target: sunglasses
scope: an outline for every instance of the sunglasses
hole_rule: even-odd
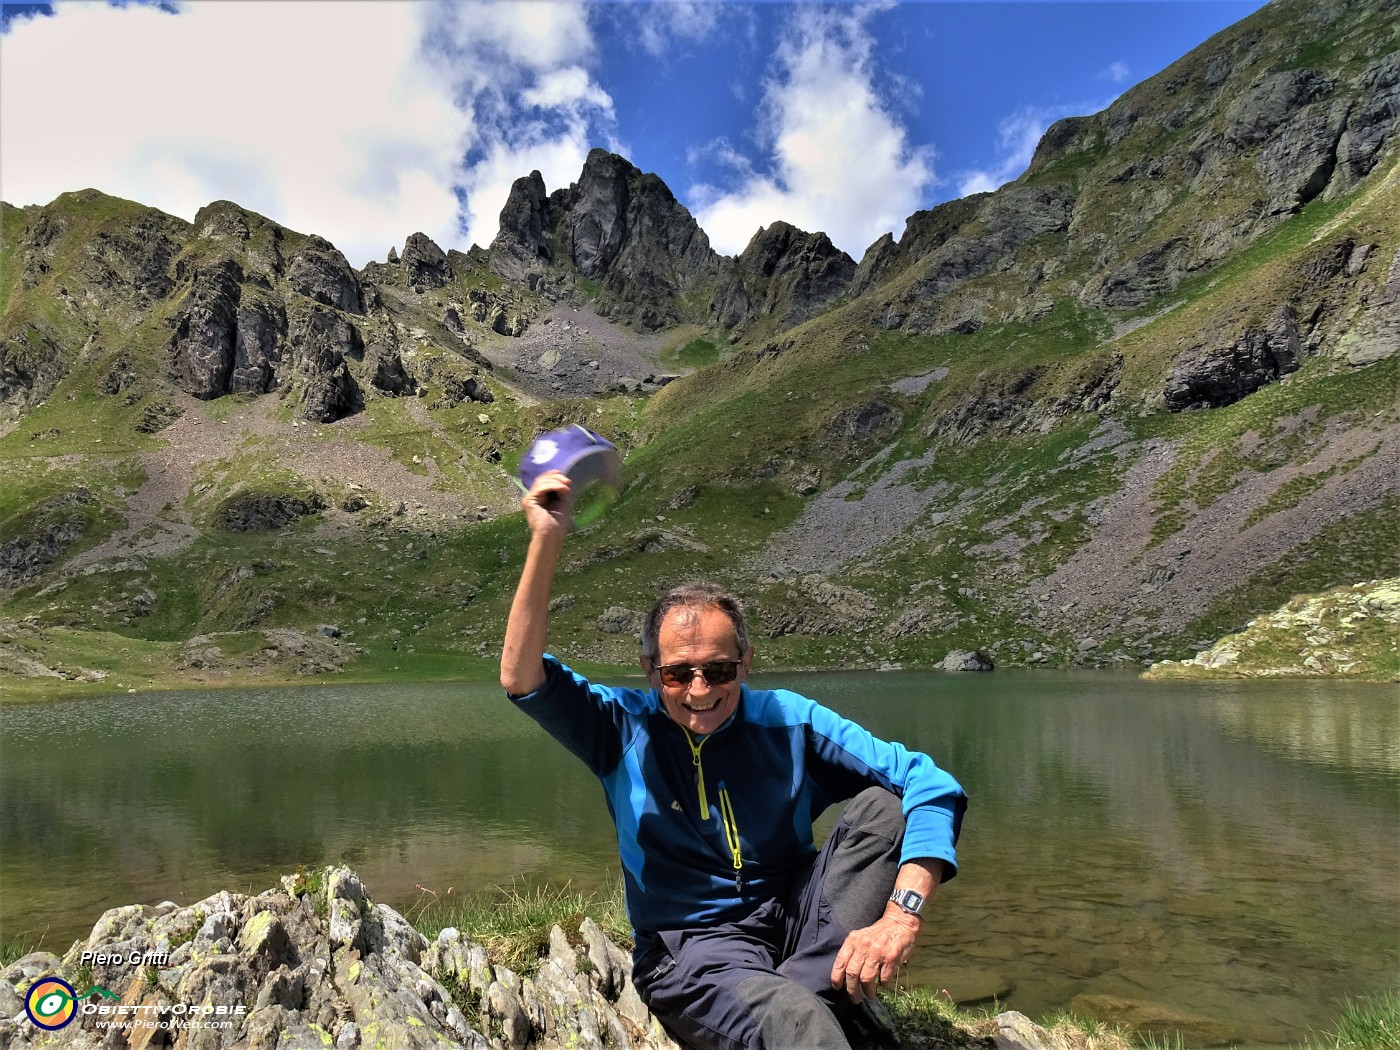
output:
[[[672,687],[689,686],[696,672],[700,673],[709,685],[722,685],[732,683],[737,676],[740,661],[730,660],[715,660],[699,665],[680,663],[661,665],[656,668],[664,684]]]

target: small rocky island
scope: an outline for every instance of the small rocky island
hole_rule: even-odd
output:
[[[206,1050],[335,1050],[464,1047],[470,1050],[522,1050],[526,1048],[681,1050],[644,1006],[630,979],[630,957],[589,917],[570,932],[554,925],[536,973],[525,977],[489,960],[486,949],[455,928],[444,929],[431,941],[392,908],[372,900],[357,874],[342,866],[284,876],[278,886],[252,896],[222,891],[186,908],[170,902],[115,908],[102,915],[86,941],[75,942],[62,959],[43,950],[26,955],[0,972],[0,1045],[8,1047],[184,1047]],[[1087,1050],[1086,1039],[1043,1029],[1016,1013],[1003,1013],[971,1030],[943,1024],[937,1032],[901,1032],[905,1045],[925,1047],[982,1047],[1000,1050]],[[29,1018],[26,1005],[34,988],[52,976],[67,982],[77,997],[71,1021],[47,1031]]]

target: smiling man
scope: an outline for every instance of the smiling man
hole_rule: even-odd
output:
[[[735,599],[708,583],[676,588],[657,603],[643,628],[641,661],[650,689],[623,689],[591,684],[545,652],[550,589],[569,526],[569,479],[559,472],[542,474],[522,500],[531,539],[506,631],[500,679],[510,698],[600,777],[618,836],[628,912],[636,933],[632,978],[651,1010],[685,1043],[708,1050],[804,1050],[894,1045],[870,1009],[878,984],[891,979],[913,950],[924,903],[956,869],[955,843],[967,799],[957,782],[925,755],[883,740],[809,699],[787,690],[754,690],[745,683],[753,656],[743,612]],[[813,844],[812,821],[832,804],[849,800],[842,818],[820,851]]]

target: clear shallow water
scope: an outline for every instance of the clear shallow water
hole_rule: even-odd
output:
[[[1299,1040],[1331,1023],[1344,999],[1394,988],[1400,980],[1400,698],[1393,687],[1325,683],[1148,683],[1108,673],[1002,672],[978,677],[911,673],[776,676],[771,680],[813,695],[884,736],[927,751],[962,780],[972,799],[960,849],[961,875],[940,891],[910,970],[912,980],[962,997],[985,989],[1032,1016],[1072,1004],[1112,1012],[1118,1000],[1146,1001],[1196,1019],[1195,1030],[1253,1043]],[[0,710],[0,930],[61,952],[109,907],[140,901],[195,902],[217,889],[260,890],[297,865],[345,861],[361,872],[374,896],[407,910],[422,898],[415,885],[459,893],[523,879],[595,889],[617,868],[616,850],[600,789],[586,771],[486,684],[183,692]]]

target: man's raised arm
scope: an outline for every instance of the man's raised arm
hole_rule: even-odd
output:
[[[570,528],[569,507],[569,478],[559,471],[550,471],[540,476],[521,501],[530,535],[526,559],[507,623],[501,663],[501,684],[509,695],[520,696],[537,690],[545,681],[543,658],[547,642],[548,601],[559,555]]]

